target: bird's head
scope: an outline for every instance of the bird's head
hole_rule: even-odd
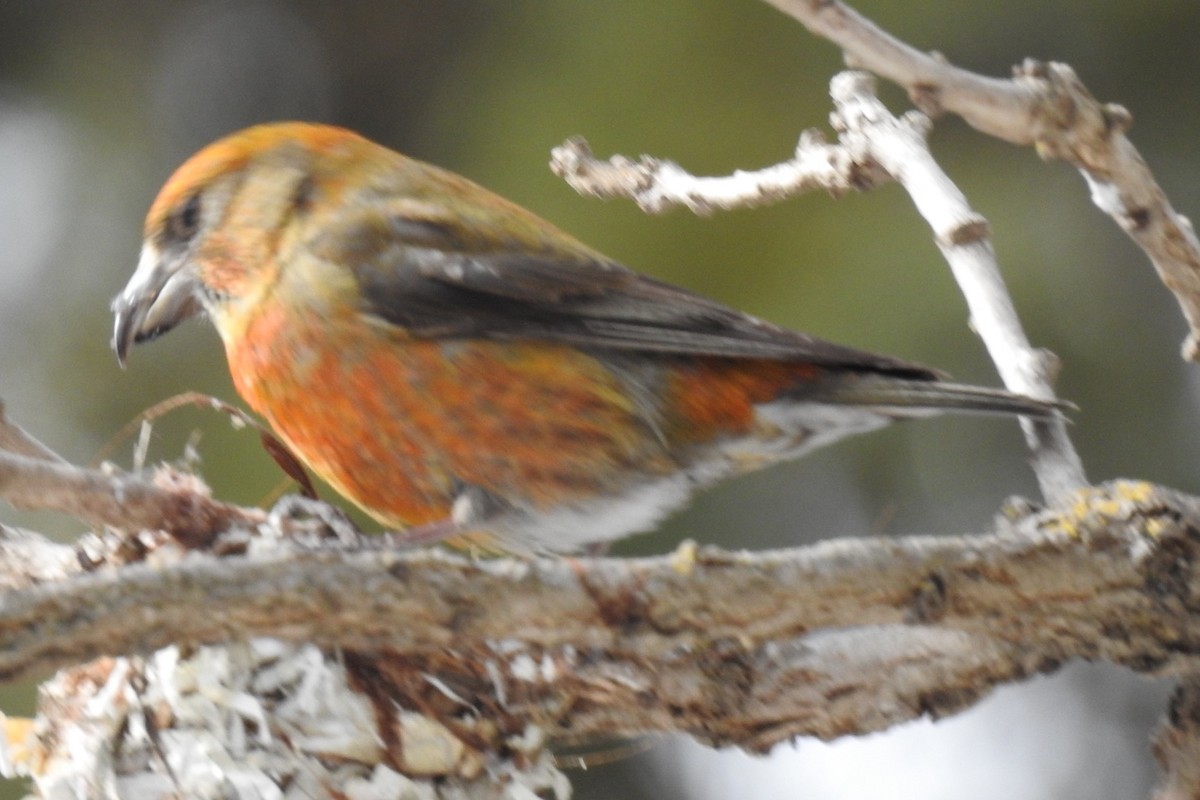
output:
[[[238,304],[253,301],[253,294],[269,283],[279,260],[273,257],[291,228],[310,212],[315,192],[337,192],[338,182],[327,177],[339,174],[341,162],[361,156],[360,150],[371,143],[347,129],[304,123],[275,123],[249,128],[207,146],[182,165],[165,184],[147,214],[140,257],[134,275],[111,305],[116,317],[112,345],[122,364],[133,344],[155,338],[202,311],[220,325],[222,315]]]

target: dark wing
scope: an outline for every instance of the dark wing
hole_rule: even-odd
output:
[[[430,205],[400,202],[385,221],[377,214],[323,235],[312,245],[317,255],[351,267],[359,284],[365,312],[397,326],[417,337],[552,341],[595,349],[811,362],[829,367],[863,369],[919,379],[933,379],[937,374],[919,365],[831,343],[773,325],[690,292],[638,274],[598,254],[515,207],[504,206],[506,225],[487,227],[494,217],[463,221],[434,213]]]

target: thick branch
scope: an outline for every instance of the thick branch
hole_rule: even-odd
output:
[[[9,678],[114,653],[147,652],[174,642],[213,643],[261,635],[337,648],[435,674],[477,704],[488,705],[538,721],[559,734],[617,734],[651,730],[686,730],[715,742],[764,747],[795,734],[829,736],[874,730],[920,714],[951,712],[997,684],[1075,657],[1103,658],[1144,670],[1190,665],[1200,637],[1194,597],[1200,597],[1200,507],[1190,498],[1141,484],[1118,484],[1082,495],[1070,515],[1047,513],[1025,519],[1014,530],[978,537],[838,540],[795,551],[743,554],[684,549],[670,557],[635,560],[473,560],[439,552],[287,551],[223,558],[191,554],[174,563],[141,564],[7,593],[0,601],[0,673]]]

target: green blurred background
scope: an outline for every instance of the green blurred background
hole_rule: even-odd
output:
[[[199,322],[133,354],[129,370],[119,371],[109,349],[109,302],[133,269],[144,211],[171,169],[212,138],[254,122],[291,118],[338,122],[406,153],[452,168],[522,203],[633,267],[819,336],[928,363],[969,382],[997,382],[945,265],[906,196],[895,187],[836,200],[816,194],[769,209],[696,218],[682,212],[647,218],[628,203],[579,198],[545,168],[550,148],[570,135],[585,134],[598,154],[652,152],[702,174],[763,166],[788,157],[802,128],[826,127],[828,78],[841,66],[840,52],[757,0],[428,0],[424,2],[0,2],[0,392],[10,416],[74,461],[89,461],[128,419],[149,405],[184,389],[235,399],[215,333]],[[1177,357],[1185,325],[1142,254],[1089,203],[1082,179],[1069,167],[977,135],[949,118],[933,134],[934,153],[992,225],[1002,266],[1033,341],[1063,358],[1061,393],[1081,406],[1071,429],[1092,479],[1135,476],[1197,492],[1197,373]],[[580,797],[1114,797],[1144,794],[1153,778],[1146,742],[1166,687],[1112,669],[1076,667],[1055,678],[1005,690],[970,715],[832,747],[806,742],[770,761],[711,755],[672,741],[630,761],[576,775]],[[960,532],[982,529],[1006,495],[1036,495],[1017,426],[1005,421],[942,419],[897,427],[716,489],[655,533],[621,545],[620,552],[661,552],[685,538],[757,549],[852,533]],[[1002,75],[1027,56],[1070,62],[1099,98],[1125,104],[1136,117],[1133,139],[1182,213],[1200,209],[1200,162],[1191,153],[1200,110],[1200,8],[1193,2],[890,2],[868,0],[856,7],[899,37],[984,73]],[[256,503],[279,482],[279,474],[250,433],[235,431],[215,414],[187,410],[156,426],[151,457],[176,460],[195,431],[204,474],[222,499]],[[18,514],[5,507],[0,520],[74,536],[79,524],[49,515]],[[0,698],[7,713],[31,712],[28,687]],[[888,86],[883,94],[896,110],[907,108],[903,94]],[[129,442],[115,459],[128,465]]]

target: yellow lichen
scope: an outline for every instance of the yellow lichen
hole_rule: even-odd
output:
[[[678,546],[672,554],[670,563],[673,570],[679,574],[684,575],[690,575],[696,566],[697,546],[695,542],[691,540],[685,540]]]

